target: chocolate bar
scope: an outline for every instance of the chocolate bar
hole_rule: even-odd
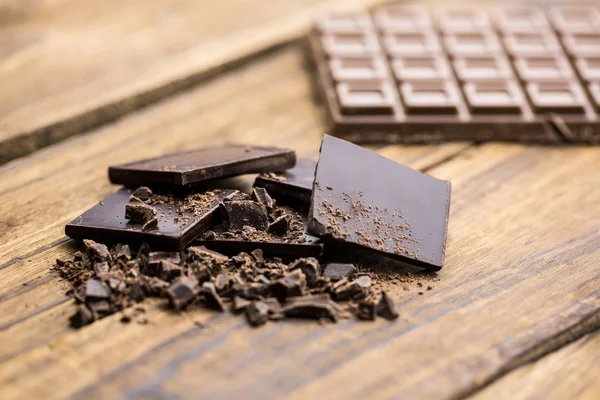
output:
[[[126,207],[131,203],[132,189],[123,188],[108,197],[66,225],[65,229],[66,235],[74,239],[90,239],[106,243],[113,243],[122,242],[134,245],[146,243],[156,248],[178,250],[182,248],[213,225],[218,214],[221,201],[225,198],[233,196],[238,191],[232,190],[220,190],[206,191],[182,197],[166,194],[155,193],[148,197],[144,204],[155,209],[156,225],[153,229],[147,230],[143,229],[145,222],[132,220],[126,217]]]
[[[309,233],[322,238],[325,243],[325,249],[332,248],[337,250],[331,255],[339,261],[345,257],[355,263],[359,258],[368,259],[377,264],[387,264],[386,260],[394,261],[435,271],[441,269],[444,259],[451,190],[450,183],[425,175],[361,147],[340,139],[325,134],[322,144],[319,161],[317,165],[312,198],[307,224]]]
[[[484,140],[544,143],[600,143],[600,10],[593,6],[573,6],[555,7],[546,12],[539,8],[518,6],[502,7],[489,14],[476,8],[444,7],[433,17],[422,7],[387,3],[370,12],[325,16],[318,20],[309,37],[310,54],[316,68],[316,83],[321,93],[330,134],[358,143],[381,142],[400,142],[409,143],[457,140]]]
[[[137,186],[148,185],[152,187],[161,186],[168,186],[183,187],[211,180],[230,177],[244,174],[268,172],[279,172],[293,167],[297,159],[293,150],[270,147],[260,147],[228,144],[228,145],[207,147],[188,151],[172,153],[157,157],[109,167],[109,178],[112,183],[130,186]]]

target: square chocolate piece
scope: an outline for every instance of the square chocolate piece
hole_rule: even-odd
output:
[[[387,33],[382,37],[383,45],[387,53],[393,56],[412,55],[425,55],[440,52],[441,48],[439,41],[435,34],[431,31],[424,31],[420,32],[392,33]]]
[[[387,75],[387,70],[383,60],[378,56],[333,56],[329,62],[331,71],[333,78],[336,82],[342,81],[379,80],[385,79]]]
[[[490,31],[483,31],[481,32],[461,32],[449,34],[444,37],[444,42],[447,49],[451,56],[470,55],[486,55],[500,53],[501,47],[495,35]]]
[[[600,32],[596,32],[594,33],[576,33],[563,36],[563,41],[567,50],[570,55],[575,57],[588,56],[598,56],[600,53]]]
[[[569,79],[573,77],[572,69],[565,57],[559,54],[549,54],[547,55],[539,55],[518,57],[513,61],[519,77],[523,82],[538,80],[560,80]]]
[[[440,29],[446,33],[453,32],[476,32],[488,29],[491,27],[490,23],[486,14],[482,9],[471,7],[444,7],[438,14],[438,22]]]
[[[446,79],[450,77],[451,72],[448,63],[444,57],[437,55],[425,55],[421,56],[403,56],[395,57],[392,61],[392,69],[395,77],[398,82],[417,80]]]
[[[503,56],[497,55],[473,55],[469,56],[460,56],[455,58],[454,63],[455,70],[460,81],[483,80],[496,80],[507,79],[511,77],[510,67],[507,61]]]
[[[572,113],[584,113],[584,94],[580,87],[577,83],[568,81],[553,81],[551,82],[531,82],[526,85],[527,93],[533,106],[534,112],[539,113],[551,112]]]
[[[523,101],[521,93],[515,83],[510,81],[485,81],[483,82],[469,82],[464,85],[464,91],[469,108],[473,114],[520,114]]]
[[[374,13],[374,18],[379,28],[385,32],[412,32],[430,29],[432,25],[427,12],[422,8],[416,6],[406,5],[386,5],[378,8]]]
[[[600,28],[600,12],[597,8],[590,6],[560,6],[552,8],[549,15],[554,26],[561,34],[578,33],[592,33],[597,32]]]
[[[394,102],[392,89],[387,82],[357,82],[353,83],[339,83],[336,88],[340,106],[342,113],[347,115],[358,114],[387,115],[392,115]]]
[[[307,232],[331,242],[341,250],[333,255],[338,257],[353,254],[374,260],[392,260],[437,271],[443,266],[450,200],[450,183],[420,173],[368,150],[340,139],[325,135],[321,147],[320,157],[317,166]]]
[[[559,44],[554,34],[549,31],[545,32],[528,33],[512,33],[504,37],[504,43],[509,54],[513,56],[549,55],[559,53],[561,49]]]
[[[458,91],[455,85],[448,81],[429,81],[423,82],[415,81],[403,83],[400,87],[403,102],[408,114],[428,114],[432,115],[441,114],[458,114]]]
[[[575,60],[575,64],[580,75],[583,80],[587,82],[596,82],[600,81],[600,55],[593,57],[580,57]]]
[[[377,39],[373,34],[365,32],[360,32],[358,33],[327,33],[322,38],[322,44],[324,49],[330,56],[359,55],[372,55],[379,51],[379,45]]]
[[[512,6],[510,7],[500,7],[495,12],[495,21],[500,31],[505,34],[516,33],[532,33],[551,29],[544,14],[540,9],[528,6]]]

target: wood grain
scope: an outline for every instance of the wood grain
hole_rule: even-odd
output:
[[[0,164],[99,125],[193,85],[260,53],[287,43],[303,34],[316,14],[340,7],[360,7],[372,4],[373,0],[288,0],[284,2],[235,0],[214,1],[176,0],[142,0],[123,2],[118,0],[92,1],[57,0],[29,2],[15,1],[0,5],[0,122]]]
[[[10,358],[41,338],[32,336],[29,320],[36,320],[51,312],[47,306],[62,304],[67,286],[50,271],[55,259],[69,257],[77,248],[75,244],[62,237],[66,223],[115,189],[106,179],[107,168],[110,164],[159,154],[163,152],[224,140],[286,145],[295,148],[301,156],[315,156],[318,149],[322,126],[317,109],[311,100],[309,81],[303,69],[302,54],[294,47],[279,54],[265,57],[234,73],[224,74],[217,80],[119,121],[112,125],[65,141],[0,167],[0,219],[0,309],[0,329],[4,328],[6,340],[0,340],[0,354]],[[467,142],[432,146],[388,147],[381,149],[412,165],[426,167],[459,152],[468,147]],[[59,318],[49,332],[61,331],[66,328],[66,318]]]
[[[600,339],[600,332],[596,331],[534,363],[526,365],[513,371],[469,399],[475,400],[498,399],[543,399],[547,400],[558,399],[597,399],[600,393]]]

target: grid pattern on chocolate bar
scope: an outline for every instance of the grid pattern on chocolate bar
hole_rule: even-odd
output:
[[[309,36],[311,54],[317,70],[317,83],[323,96],[330,134],[360,143],[377,142],[422,142],[456,140],[487,140],[550,143],[600,143],[600,10],[593,6],[559,6],[546,10],[534,7],[514,6],[498,8],[488,12],[475,8],[445,7],[431,14],[423,7],[391,3],[367,12],[322,16]]]

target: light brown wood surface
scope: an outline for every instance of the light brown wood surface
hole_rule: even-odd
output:
[[[500,379],[474,396],[472,400],[501,399],[542,399],[546,400],[559,399],[571,399],[575,398],[592,400],[597,399],[600,393],[600,332],[590,334],[534,363],[529,364],[515,370],[506,376]]]
[[[572,361],[596,367],[597,358],[582,357],[577,343],[560,348],[600,327],[600,202],[599,147],[530,147],[519,145],[453,143],[430,146],[389,146],[373,148],[381,154],[452,182],[453,190],[446,264],[439,274],[419,276],[414,282],[386,285],[400,307],[401,318],[396,323],[347,321],[325,326],[305,321],[285,321],[252,330],[241,317],[197,309],[183,315],[165,311],[161,301],[144,301],[149,325],[122,324],[116,314],[77,331],[69,328],[67,318],[74,309],[73,301],[64,295],[67,285],[50,270],[56,258],[70,257],[81,246],[65,238],[63,225],[116,189],[107,181],[107,165],[225,140],[294,147],[301,156],[316,157],[323,127],[300,49],[293,45],[260,55],[187,91],[179,93],[95,130],[75,136],[0,167],[0,398],[173,398],[459,398],[514,393],[520,382],[528,382],[532,372],[543,384],[556,369],[566,376],[562,385],[555,382],[556,394],[569,393],[570,388],[592,388],[592,375],[577,368],[562,368]],[[67,4],[67,1],[31,3],[35,10]],[[527,387],[527,396],[543,398],[545,387]],[[4,22],[26,12],[17,8],[8,16],[0,14]],[[597,340],[580,346],[587,351],[597,351]],[[79,14],[73,14],[73,26],[81,26]],[[245,53],[237,48],[233,58]]]
[[[373,0],[290,0],[280,1],[254,0],[137,0],[124,2],[119,0],[87,1],[74,0],[12,1],[0,2],[0,137],[0,164],[69,136],[97,126],[204,80],[244,58],[291,41],[300,35],[309,26],[314,15],[331,9],[371,5]]]

